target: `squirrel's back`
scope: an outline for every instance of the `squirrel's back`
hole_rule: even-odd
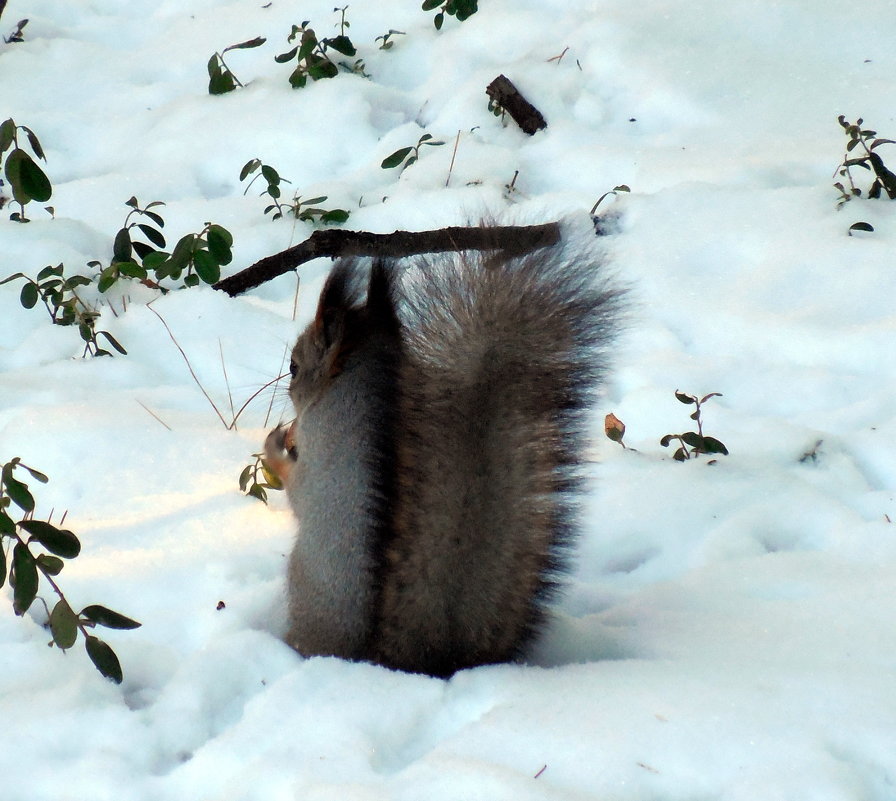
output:
[[[401,330],[396,382],[387,402],[392,445],[373,454],[356,453],[360,466],[377,463],[379,472],[369,478],[364,505],[372,514],[349,534],[366,557],[358,563],[366,571],[363,622],[342,620],[334,605],[332,628],[365,632],[363,648],[327,648],[328,653],[374,661],[395,668],[444,676],[466,667],[517,658],[535,633],[565,565],[576,532],[588,414],[605,369],[606,352],[616,328],[620,294],[606,283],[598,260],[554,248],[515,258],[502,254],[452,254],[414,263],[397,293],[395,266],[374,268],[374,275],[390,283],[385,295],[395,303]],[[294,633],[296,609],[315,602],[294,569],[289,588]],[[368,448],[377,413],[367,414],[358,433],[358,449]],[[310,505],[343,505],[356,499],[304,499],[301,504],[307,517]],[[297,550],[310,534],[321,548],[322,539],[305,530],[295,498],[301,524]],[[366,397],[363,374],[358,371],[354,390]],[[335,449],[351,448],[342,439],[332,442]],[[297,442],[300,464],[303,443]]]

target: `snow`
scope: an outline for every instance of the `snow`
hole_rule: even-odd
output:
[[[263,392],[228,431],[205,400],[141,287],[111,292],[99,323],[127,348],[128,356],[82,360],[78,334],[18,305],[18,284],[0,286],[0,462],[16,456],[51,476],[48,486],[31,483],[41,516],[64,509],[84,548],[58,579],[75,608],[101,603],[142,621],[139,630],[103,632],[123,663],[123,684],[104,681],[79,645],[65,654],[51,648],[40,602],[22,619],[0,602],[0,715],[6,736],[0,759],[3,799],[304,799],[617,799],[621,801],[890,801],[896,797],[896,606],[896,455],[896,327],[891,276],[896,220],[889,201],[854,200],[838,211],[831,177],[845,146],[839,113],[896,139],[895,4],[876,4],[859,15],[835,2],[489,0],[463,24],[449,17],[439,33],[416,3],[351,4],[346,14],[371,80],[347,73],[294,92],[273,56],[286,50],[290,26],[308,18],[321,36],[335,32],[332,2],[169,0],[145,2],[10,0],[0,23],[4,35],[26,16],[25,42],[0,45],[0,115],[33,128],[46,150],[55,220],[32,203],[27,226],[0,219],[0,278],[64,262],[68,272],[86,272],[89,259],[107,261],[129,197],[163,201],[169,242],[214,220],[234,234],[234,271],[307,238],[310,225],[263,217],[264,199],[237,181],[241,165],[256,157],[277,168],[299,193],[351,211],[348,229],[432,229],[489,214],[516,221],[579,220],[602,193],[624,182],[633,191],[603,201],[613,232],[596,243],[632,295],[632,309],[594,425],[594,483],[575,573],[532,663],[463,671],[448,682],[329,659],[302,659],[282,643],[284,562],[295,528],[284,499],[272,492],[270,507],[239,494],[236,478],[288,407],[284,390]],[[295,278],[287,275],[234,300],[207,287],[169,294],[153,301],[224,417],[282,370],[284,352],[313,307],[327,263],[304,266],[294,321]],[[704,429],[726,443],[731,455],[676,464],[658,439],[692,427],[673,391],[724,394],[705,403]],[[489,114],[484,86],[502,72],[546,115],[548,129],[530,138]],[[218,98],[207,95],[206,61],[215,50],[261,35],[268,44],[224,56],[246,88]],[[379,168],[383,158],[428,132],[444,142],[402,173]],[[602,417],[612,411],[627,424],[626,451],[602,436]],[[406,32],[387,53],[373,42],[391,28]],[[856,220],[871,222],[876,232],[849,237]]]

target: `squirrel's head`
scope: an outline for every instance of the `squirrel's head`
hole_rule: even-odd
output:
[[[394,308],[391,281],[382,262],[373,263],[366,303],[361,302],[360,297],[363,290],[359,285],[357,264],[352,261],[343,261],[336,266],[325,283],[314,319],[299,337],[292,351],[290,365],[291,379],[289,389],[298,417],[311,405],[324,396],[343,371],[353,355],[384,336],[397,342],[400,326]]]

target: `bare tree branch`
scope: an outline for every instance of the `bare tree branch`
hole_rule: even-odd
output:
[[[419,232],[396,231],[387,235],[337,229],[317,230],[305,241],[282,252],[263,258],[251,266],[214,284],[214,288],[235,296],[287,272],[317,257],[367,256],[389,258],[400,258],[420,254],[452,251],[500,249],[513,253],[525,253],[555,244],[560,240],[559,222],[531,226],[491,226],[455,227]]]

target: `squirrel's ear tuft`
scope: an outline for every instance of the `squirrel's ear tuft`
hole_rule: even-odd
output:
[[[382,259],[377,259],[373,264],[371,269],[367,300],[367,310],[369,319],[388,329],[397,330],[399,326],[396,310],[394,283],[394,265]]]

